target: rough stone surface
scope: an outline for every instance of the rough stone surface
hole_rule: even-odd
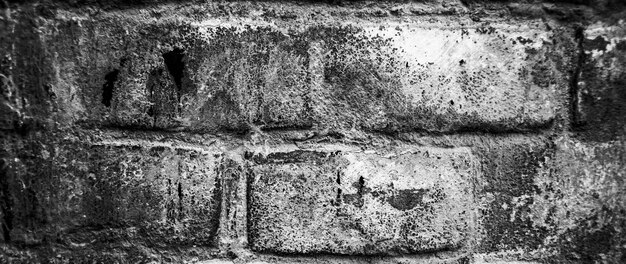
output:
[[[548,139],[539,137],[512,137],[514,138],[487,139],[485,143],[474,144],[476,153],[480,153],[485,176],[480,183],[481,194],[480,194],[482,221],[485,233],[478,251],[485,252],[515,250],[533,251],[541,247],[546,234],[544,229],[540,226],[535,226],[527,216],[529,210],[528,205],[534,203],[530,197],[536,193],[536,188],[534,180],[545,161],[550,159],[554,153],[552,144]]]
[[[586,139],[597,141],[607,141],[616,139],[626,131],[626,80],[626,21],[621,19],[617,21],[609,22],[599,21],[587,27],[580,36],[580,45],[583,50],[580,59],[581,66],[577,81],[577,95],[575,104],[577,129],[581,131],[589,131],[583,135]]]
[[[626,118],[625,75],[626,2],[618,0],[562,0],[295,1],[71,0],[0,1],[0,263],[457,263],[626,263],[624,190]]]
[[[388,153],[304,151],[278,152],[265,155],[253,155],[250,181],[250,227],[251,245],[254,250],[271,252],[300,253],[376,254],[410,253],[457,249],[466,244],[475,214],[471,207],[473,199],[473,185],[480,173],[475,159],[468,149],[447,149],[418,148],[392,151]]]
[[[37,245],[49,240],[56,240],[79,247],[126,240],[155,246],[184,245],[213,246],[218,225],[221,190],[218,182],[220,154],[199,149],[172,146],[165,144],[148,144],[116,142],[103,142],[91,143],[69,138],[61,140],[51,140],[41,137],[32,137],[23,141],[11,137],[3,139],[3,201],[11,201],[9,210],[4,210],[3,235],[5,241],[30,246]]]
[[[626,147],[623,141],[618,141],[599,143],[587,143],[564,137],[556,140],[556,154],[538,174],[534,181],[538,189],[535,195],[529,197],[534,203],[528,203],[531,209],[526,217],[532,220],[535,225],[543,227],[550,231],[544,241],[545,245],[559,251],[564,263],[579,261],[584,263],[601,262],[621,262],[626,259],[626,255],[623,246],[626,242],[624,233],[626,229],[626,205],[623,182],[626,172]]]
[[[27,95],[38,95],[28,102],[40,111],[53,112],[61,123],[201,131],[245,131],[255,126],[265,129],[318,127],[337,129],[356,129],[389,133],[416,131],[444,132],[461,130],[526,131],[551,125],[560,106],[560,98],[567,89],[567,80],[555,65],[560,52],[550,40],[559,32],[549,30],[550,25],[538,19],[484,24],[461,18],[411,18],[412,22],[394,20],[381,22],[328,24],[314,21],[308,24],[284,23],[276,27],[261,21],[219,18],[182,20],[171,17],[148,21],[143,13],[121,16],[113,14],[89,15],[60,12],[34,22],[29,11],[15,17],[17,27],[33,23],[37,30],[15,40],[16,71],[15,79]],[[36,49],[39,60],[20,61]],[[44,90],[28,91],[28,87],[42,87]]]
[[[435,22],[416,20],[417,24],[395,23],[367,25],[343,29],[347,33],[333,34],[322,41],[328,52],[321,83],[331,103],[321,111],[342,113],[340,123],[382,132],[412,131],[501,130],[522,130],[545,126],[553,120],[558,103],[558,90],[566,87],[558,79],[553,64],[548,58],[552,44],[545,42],[553,34],[545,29],[545,24],[538,21],[526,21],[522,24],[495,24],[485,25],[469,22],[463,26],[449,26],[450,21],[442,20]],[[362,122],[355,125],[353,119]]]

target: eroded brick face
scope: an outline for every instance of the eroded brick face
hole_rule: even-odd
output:
[[[466,0],[392,1],[118,1],[0,1],[0,263],[460,263],[625,263],[624,149],[626,125],[626,4],[616,0],[518,1]]]
[[[287,24],[279,28],[241,21],[235,26],[222,26],[229,21],[220,17],[199,22],[143,21],[133,17],[105,20],[89,20],[79,23],[67,18],[49,21],[40,27],[43,32],[53,32],[30,37],[44,40],[46,44],[19,39],[21,45],[36,47],[49,56],[36,61],[45,72],[17,72],[20,79],[51,78],[49,89],[58,97],[58,104],[49,106],[45,100],[32,101],[46,108],[59,107],[55,119],[67,124],[81,123],[96,126],[175,130],[197,132],[246,131],[252,124],[269,130],[320,127],[339,130],[353,128],[387,134],[418,131],[449,132],[470,130],[503,132],[532,131],[549,126],[554,120],[560,106],[559,95],[567,91],[568,81],[557,67],[563,54],[551,40],[558,32],[547,30],[541,19],[512,23],[495,22],[487,25],[469,21],[461,23],[447,18],[415,21],[419,24],[396,22],[328,25],[316,22],[307,25]],[[71,42],[66,38],[75,35],[77,39]]]
[[[589,131],[583,135],[587,140],[600,141],[608,141],[613,140],[623,134],[626,122],[626,109],[622,103],[626,98],[626,92],[623,88],[626,84],[626,39],[623,34],[626,30],[626,24],[623,20],[611,25],[605,24],[600,22],[589,26],[580,36],[579,43],[581,48],[580,61],[581,66],[576,79],[576,99],[574,103],[576,127],[580,131]],[[596,129],[588,130],[595,127]]]
[[[173,244],[189,244],[213,246],[218,225],[221,195],[218,166],[221,160],[219,152],[210,153],[205,151],[164,145],[139,145],[110,142],[90,143],[78,141],[50,141],[40,138],[32,138],[31,142],[3,141],[4,148],[17,154],[15,159],[5,161],[5,175],[12,204],[11,230],[6,234],[14,243],[35,244],[51,238],[45,233],[51,231],[72,230],[62,238],[65,242],[75,244],[125,240],[136,241],[155,240],[164,245]]]
[[[477,161],[468,149],[409,148],[385,153],[375,153],[344,151],[329,152],[323,151],[299,151],[271,153],[265,156],[258,154],[251,158],[251,176],[249,180],[251,241],[253,249],[261,251],[289,253],[324,253],[373,255],[398,253],[403,254],[463,248],[469,238],[468,234],[472,231],[475,212],[472,207],[474,196],[473,183],[479,175]]]

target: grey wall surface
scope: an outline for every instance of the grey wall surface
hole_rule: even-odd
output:
[[[0,28],[0,263],[29,263],[625,263],[626,254],[626,6],[620,0],[540,1],[443,1],[78,1],[17,1],[1,2]]]

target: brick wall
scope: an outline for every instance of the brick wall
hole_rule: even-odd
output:
[[[217,1],[59,1],[3,2],[0,24],[1,131],[0,174],[0,263],[540,263],[625,263],[626,259],[626,10],[620,1],[428,1]]]

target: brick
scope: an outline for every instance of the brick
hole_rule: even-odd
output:
[[[310,253],[326,253],[356,255],[403,254],[455,249],[465,246],[474,227],[473,196],[473,182],[480,173],[475,158],[468,149],[409,148],[381,153],[369,153],[357,151],[312,151],[301,150],[251,155],[251,176],[249,180],[249,238],[252,250],[268,252],[305,254]]]
[[[554,62],[553,45],[546,41],[553,37],[553,33],[546,31],[543,25],[532,22],[522,26],[516,24],[483,26],[470,23],[465,27],[449,26],[444,21],[431,23],[421,20],[419,24],[390,23],[326,29],[323,40],[326,50],[322,85],[326,90],[329,101],[327,111],[338,113],[337,122],[382,132],[425,131],[489,130],[494,131],[531,129],[548,125],[554,118],[559,99],[558,92],[566,90],[567,83],[553,67]]]
[[[480,159],[484,177],[478,182],[479,190],[477,197],[481,201],[480,210],[481,225],[484,230],[479,244],[476,249],[477,252],[501,252],[512,251],[522,248],[527,252],[541,248],[548,234],[544,226],[533,224],[532,217],[533,196],[537,194],[537,180],[539,173],[554,156],[554,146],[550,139],[542,136],[514,135],[509,135],[501,137],[495,137],[491,136],[481,137],[472,142],[472,149]]]
[[[245,29],[222,27],[198,29],[206,34],[208,43],[197,56],[202,63],[195,75],[199,89],[190,102],[195,103],[186,114],[192,121],[192,126],[204,129],[210,129],[214,126],[219,129],[249,129],[250,125],[255,124],[268,129],[288,127],[288,128],[311,127],[311,122],[308,107],[308,91],[309,87],[307,79],[308,43],[304,36],[288,34],[269,27],[252,27],[248,25]]]
[[[217,182],[219,178],[219,152],[209,152],[199,149],[172,146],[165,144],[148,145],[134,144],[95,144],[76,141],[50,143],[40,138],[8,145],[14,152],[11,159],[7,159],[6,179],[9,192],[7,199],[12,202],[12,216],[8,239],[14,242],[30,244],[57,237],[62,241],[76,244],[122,240],[141,241],[162,245],[194,245],[213,246],[219,222],[221,188]]]
[[[574,104],[575,115],[574,124],[577,131],[589,131],[583,135],[587,139],[597,141],[606,141],[613,140],[626,133],[626,90],[622,88],[626,83],[626,29],[626,23],[621,20],[612,24],[599,22],[591,25],[586,28],[580,37],[582,51],[581,64],[576,81],[577,92]]]
[[[590,142],[564,137],[555,140],[556,149],[554,157],[539,171],[535,181],[538,192],[530,198],[533,202],[530,216],[534,225],[545,228],[548,235],[544,242],[546,248],[563,252],[559,260],[589,262],[622,262],[624,250],[622,246],[626,241],[626,237],[622,228],[626,223],[626,197],[622,194],[626,186],[623,180],[626,175],[626,141],[602,142]]]
[[[2,17],[0,45],[0,85],[3,95],[0,99],[0,129],[9,130],[26,131],[48,125],[52,119],[55,95],[50,85],[52,69],[49,58],[45,56],[45,46],[37,32],[37,23],[30,12],[25,14],[16,14],[18,18],[23,16],[29,18],[18,21]]]
[[[468,21],[466,26],[450,26],[459,22],[445,18],[412,24],[391,22],[382,25],[369,23],[328,25],[314,23],[304,28],[287,23],[275,28],[248,22],[235,26],[223,26],[220,19],[192,22],[145,20],[138,16],[86,18],[79,23],[75,20],[61,17],[47,20],[40,28],[46,62],[49,90],[55,94],[52,106],[61,123],[182,130],[204,132],[247,130],[254,126],[266,129],[296,129],[316,127],[339,129],[356,129],[388,133],[419,131],[443,132],[473,130],[500,131],[522,131],[542,128],[550,125],[561,102],[560,94],[567,90],[567,78],[557,65],[562,54],[561,48],[550,41],[558,33],[546,30],[543,22],[537,21],[484,25]]]
[[[254,123],[269,128],[292,127],[310,127],[310,121],[306,111],[307,77],[307,44],[297,36],[293,37],[271,28],[248,28],[244,31],[228,27],[199,27],[188,23],[170,22],[148,22],[138,19],[122,19],[112,21],[88,20],[77,23],[72,20],[51,20],[46,30],[58,29],[56,33],[44,33],[42,37],[47,41],[46,50],[55,59],[51,63],[58,72],[53,88],[59,92],[62,111],[71,121],[101,126],[111,126],[187,130],[195,131],[246,130]],[[72,90],[83,96],[70,103]],[[68,40],[68,36],[77,36]]]

